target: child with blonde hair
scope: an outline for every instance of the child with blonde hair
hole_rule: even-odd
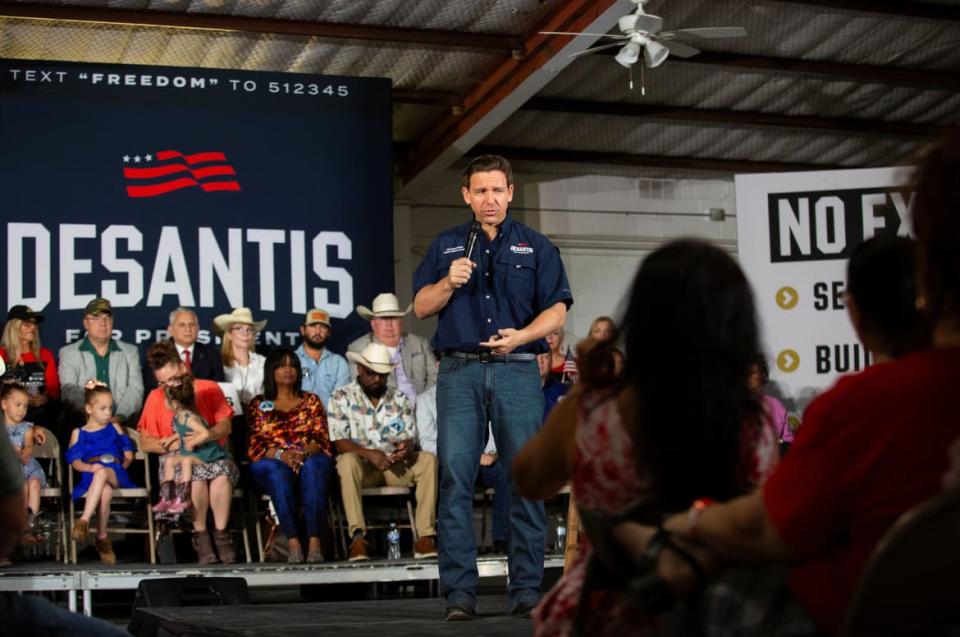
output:
[[[126,471],[134,457],[135,446],[120,425],[113,422],[113,398],[109,387],[101,381],[91,380],[85,384],[84,410],[87,416],[87,423],[72,432],[66,456],[67,462],[83,476],[71,495],[75,501],[85,497],[84,508],[80,518],[75,522],[72,532],[73,539],[79,543],[88,536],[91,516],[97,512],[97,528],[95,547],[103,562],[111,565],[117,562],[107,531],[107,526],[113,490],[119,488],[136,488]]]

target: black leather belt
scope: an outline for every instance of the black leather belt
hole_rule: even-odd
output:
[[[530,353],[495,354],[491,352],[471,353],[456,351],[447,351],[444,355],[456,358],[471,360],[477,360],[484,363],[489,362],[510,362],[531,361],[536,359],[536,354]]]

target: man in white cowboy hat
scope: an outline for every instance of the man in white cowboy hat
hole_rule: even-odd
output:
[[[342,498],[352,540],[349,551],[349,561],[368,560],[368,544],[363,537],[366,529],[362,506],[361,488],[367,486],[416,486],[416,503],[415,526],[419,537],[414,546],[414,558],[436,557],[437,457],[432,453],[414,450],[417,437],[412,403],[401,391],[388,387],[387,379],[394,365],[387,347],[379,343],[371,343],[359,353],[348,352],[347,357],[358,366],[356,381],[334,391],[327,410],[330,436],[338,451],[337,464]]]
[[[197,315],[193,309],[182,307],[178,307],[170,313],[168,331],[180,357],[193,377],[218,382],[225,382],[224,370],[220,354],[214,345],[198,342],[199,330],[199,323]]]
[[[332,331],[330,315],[324,309],[315,308],[308,311],[300,328],[302,343],[295,351],[301,363],[302,373],[301,390],[316,394],[326,406],[334,389],[350,382],[349,365],[344,357],[329,350],[325,346]]]
[[[370,321],[372,331],[353,341],[348,347],[348,351],[359,352],[371,343],[376,342],[383,344],[388,348],[394,368],[388,379],[388,387],[400,389],[415,405],[417,395],[436,384],[437,369],[429,340],[416,335],[403,332],[403,317],[412,309],[412,304],[401,310],[397,297],[391,293],[382,293],[373,299],[372,309],[361,305],[357,306],[357,313],[363,318]]]

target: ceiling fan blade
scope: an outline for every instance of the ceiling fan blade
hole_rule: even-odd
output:
[[[622,42],[613,42],[611,43],[605,44],[588,48],[570,55],[569,58],[573,58],[615,47],[622,46]]]
[[[539,34],[546,35],[560,35],[579,36],[583,35],[586,36],[601,37],[623,39],[630,37],[620,34],[607,34],[584,32],[538,32]]]
[[[669,50],[670,54],[683,58],[691,57],[701,52],[699,49],[673,40],[663,40],[656,36],[655,40],[659,42]]]
[[[747,31],[741,27],[704,27],[702,28],[676,29],[671,32],[672,34],[690,35],[705,39],[747,36]]]
[[[663,18],[658,16],[644,13],[635,14],[636,21],[634,27],[638,31],[642,31],[653,34],[654,33],[658,33],[663,24]]]

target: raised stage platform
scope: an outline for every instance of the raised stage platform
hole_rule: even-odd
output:
[[[243,577],[250,588],[347,583],[374,583],[416,581],[436,581],[440,578],[436,559],[417,560],[405,559],[401,560],[372,560],[365,562],[330,562],[313,565],[291,565],[271,562],[200,567],[188,564],[176,565],[121,564],[111,567],[95,563],[68,565],[51,562],[17,564],[0,570],[0,591],[66,591],[69,609],[78,611],[78,593],[81,599],[80,610],[89,616],[92,612],[93,592],[100,590],[135,590],[143,579],[182,577],[226,576]],[[481,557],[477,560],[480,577],[505,577],[507,573],[507,559],[502,557]],[[547,555],[544,568],[563,568],[563,557],[558,555]]]
[[[530,635],[532,631],[531,619],[519,619],[508,615],[505,596],[480,596],[477,607],[478,617],[467,622],[444,622],[443,617],[445,606],[440,598],[286,604],[258,604],[239,606],[219,606],[136,609],[134,619],[138,637],[151,637],[163,635],[215,635],[219,637],[254,636],[314,637],[318,635],[337,634],[352,637],[395,637],[411,635],[426,637],[469,634],[473,636],[516,637]]]

